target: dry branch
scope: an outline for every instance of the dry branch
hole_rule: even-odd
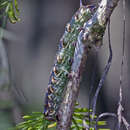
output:
[[[116,7],[119,0],[102,0],[100,3],[98,8],[96,12],[90,20],[86,23],[85,28],[83,31],[81,31],[78,37],[78,41],[76,47],[75,55],[74,57],[74,61],[72,65],[72,70],[70,75],[70,79],[67,86],[64,98],[59,111],[58,114],[59,122],[58,120],[57,130],[69,130],[70,128],[72,117],[73,112],[74,108],[74,105],[78,96],[79,90],[79,86],[84,66],[87,59],[88,52],[91,51],[90,47],[93,47],[97,49],[101,47],[102,43],[102,39],[109,19],[115,7]]]

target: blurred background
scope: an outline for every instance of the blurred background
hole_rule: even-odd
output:
[[[10,88],[4,88],[0,89],[0,130],[6,130],[21,121],[22,121],[21,116],[34,111],[43,111],[45,91],[47,87],[50,71],[52,67],[57,49],[58,47],[58,43],[64,31],[66,23],[70,20],[75,11],[79,8],[79,0],[27,0],[25,1],[19,1],[21,16],[20,14],[21,21],[15,24],[8,23],[6,28],[5,37],[3,42],[5,46],[7,53],[9,65],[9,70],[11,73],[11,83]],[[119,83],[121,63],[122,50],[123,32],[123,18],[122,1],[120,1],[111,18],[111,38],[113,53],[113,59],[111,67],[104,85],[100,93],[97,104],[97,113],[99,114],[103,112],[117,112],[118,103],[119,97]],[[107,62],[109,55],[108,44],[108,40],[107,29],[104,38],[103,45],[99,52],[97,56],[94,51],[89,55],[88,60],[86,64],[86,69],[83,75],[80,92],[78,100],[81,106],[88,107],[89,91],[91,85],[93,84],[96,89],[101,75]],[[123,99],[124,115],[130,123],[130,101],[129,87],[130,81],[129,82],[130,71],[129,64],[130,66],[129,51],[130,47],[129,43],[130,37],[129,38],[130,32],[130,1],[126,1],[126,46],[125,50],[126,54],[124,67],[123,86]],[[94,72],[95,77],[93,83],[92,79],[92,76]],[[114,125],[114,122],[111,127],[111,129]],[[112,119],[109,120],[112,122]]]

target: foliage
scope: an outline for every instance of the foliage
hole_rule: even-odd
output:
[[[45,119],[43,113],[41,112],[33,112],[32,114],[24,116],[23,118],[25,121],[21,123],[20,123],[16,126],[15,130],[55,130],[56,128],[56,122],[52,122]],[[88,114],[86,113],[91,113],[92,111],[86,108],[80,108],[76,106],[78,105],[76,105],[73,116],[72,121],[71,130],[82,130],[84,129],[84,125],[83,124],[87,125],[88,127],[89,125],[89,123],[92,127],[91,126],[90,130],[94,130],[95,121],[93,121],[90,123],[89,118]],[[96,124],[98,124],[98,126],[102,126],[106,125],[106,121],[100,121]],[[99,130],[110,130],[108,129],[104,129],[100,128]],[[90,117],[91,119],[91,114]],[[96,116],[95,117],[96,119]]]
[[[7,16],[11,23],[15,23],[20,20],[18,17],[19,16],[18,1],[16,0],[0,0],[0,10],[2,14],[0,17],[1,19],[3,16]]]

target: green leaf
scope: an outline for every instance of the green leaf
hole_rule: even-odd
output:
[[[18,7],[18,1],[16,0],[14,0],[14,3],[13,0],[4,0],[6,1],[1,1],[0,4],[0,10],[3,9],[2,12],[2,16],[8,16],[8,18],[11,23],[15,23],[19,21],[20,21],[19,15],[20,15]]]
[[[14,8],[13,7],[13,3],[11,2],[9,6],[8,15],[10,22],[14,24],[15,23],[18,21],[19,21],[19,19],[15,14]]]
[[[101,125],[107,125],[107,122],[105,121],[98,121],[98,123],[96,124]]]
[[[87,115],[75,112],[73,115],[75,117],[82,119],[84,119],[86,116]]]
[[[74,112],[90,112],[92,111],[86,108],[75,108]]]
[[[16,14],[19,15],[19,14],[18,1],[16,0],[14,0],[15,10],[16,8]]]
[[[15,129],[18,130],[55,130],[57,123],[58,122],[52,122],[45,119],[43,113],[41,112],[33,112],[29,115],[27,115],[23,116],[24,122],[18,124]],[[89,122],[88,118],[89,118],[87,114],[87,113],[92,110],[90,110],[86,108],[77,108],[77,106],[76,104],[72,120],[71,130],[82,130],[83,128],[83,121],[84,119],[87,125],[91,124],[92,125],[90,126],[94,126],[96,122],[95,121]],[[100,126],[106,125],[106,121],[98,121],[97,125]],[[94,127],[90,128],[90,130],[94,130],[94,128],[92,128]],[[109,130],[107,129],[99,129],[102,130]],[[91,114],[90,117],[91,119]],[[96,120],[96,115],[95,118]],[[86,119],[87,116],[87,121]]]
[[[0,9],[4,8],[8,5],[8,1],[3,1],[5,2],[0,2]]]

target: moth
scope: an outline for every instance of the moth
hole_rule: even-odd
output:
[[[73,59],[78,36],[81,30],[83,30],[84,25],[91,17],[94,12],[93,6],[83,6],[83,4],[73,16],[70,22],[66,24],[65,31],[60,41],[58,49],[52,70],[50,76],[48,87],[45,98],[44,115],[46,119],[51,120],[57,120],[57,114],[58,110],[63,98],[66,85],[69,79],[69,75],[71,71],[71,66],[73,62]]]

